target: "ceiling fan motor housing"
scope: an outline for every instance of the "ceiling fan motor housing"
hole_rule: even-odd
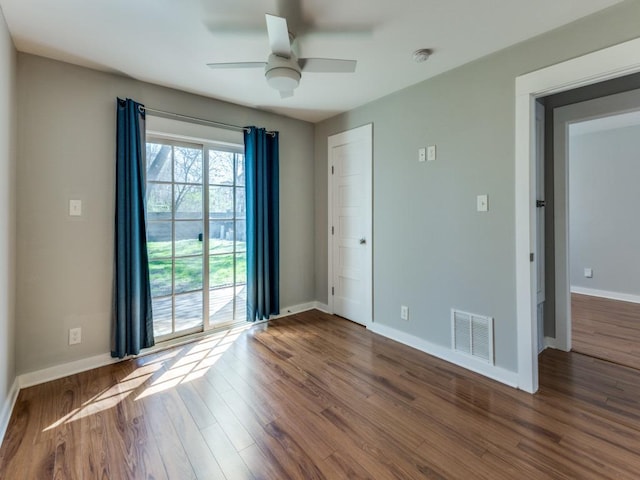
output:
[[[301,77],[301,69],[293,53],[290,58],[283,57],[272,53],[269,57],[268,61],[265,67],[265,76],[268,84],[273,88],[281,92],[289,92],[294,90],[299,84]]]

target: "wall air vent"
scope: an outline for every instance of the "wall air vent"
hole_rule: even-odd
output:
[[[493,318],[452,309],[451,317],[452,329],[452,347],[454,351],[468,355],[493,365],[494,364],[493,345]]]

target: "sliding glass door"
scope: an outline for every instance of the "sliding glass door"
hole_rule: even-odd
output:
[[[245,320],[246,314],[244,289],[246,284],[244,166],[244,157],[241,150],[213,145],[184,143],[162,138],[151,138],[147,145],[147,232],[153,307],[154,333],[159,341],[215,327],[219,327]]]

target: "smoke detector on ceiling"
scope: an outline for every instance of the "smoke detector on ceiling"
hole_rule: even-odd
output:
[[[430,57],[433,52],[431,49],[425,48],[424,48],[416,50],[413,54],[413,60],[417,63],[421,63],[426,61]]]

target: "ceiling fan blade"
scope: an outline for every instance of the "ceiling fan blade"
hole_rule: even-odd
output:
[[[280,96],[283,100],[285,98],[289,98],[293,96],[293,90],[289,91],[280,91]]]
[[[267,14],[265,14],[269,41],[272,53],[281,57],[290,58],[291,54],[291,47],[288,29],[287,26],[287,22],[285,18]]]
[[[353,60],[332,59],[316,58],[302,58],[298,60],[301,70],[305,72],[330,73],[353,73],[356,69],[357,61]]]
[[[267,62],[232,62],[230,63],[208,63],[207,66],[213,69],[230,69],[251,68],[264,68]]]

